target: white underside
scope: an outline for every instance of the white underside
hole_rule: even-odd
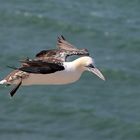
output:
[[[22,83],[22,85],[56,85],[67,84],[72,83],[76,81],[80,78],[81,74],[82,73],[76,72],[71,72],[61,71],[59,72],[58,72],[50,74],[30,74],[28,78],[23,80]]]

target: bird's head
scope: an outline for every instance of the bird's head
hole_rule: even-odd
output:
[[[83,71],[89,71],[93,73],[103,80],[105,80],[104,76],[102,74],[99,70],[100,69],[97,69],[94,63],[94,61],[91,57],[87,56],[82,56],[84,57],[81,57],[75,60],[75,61],[77,68],[82,70]]]

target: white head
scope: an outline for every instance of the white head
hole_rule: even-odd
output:
[[[75,60],[74,61],[75,64],[77,69],[79,69],[83,71],[89,71],[93,73],[103,80],[105,80],[104,76],[102,74],[95,66],[94,61],[91,57],[87,56],[82,56],[84,57],[81,57]]]

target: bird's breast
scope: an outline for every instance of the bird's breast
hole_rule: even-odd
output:
[[[28,78],[24,79],[22,85],[59,85],[72,83],[76,81],[80,78],[81,74],[80,72],[62,71],[58,71],[60,72],[56,72],[51,74],[30,74]]]

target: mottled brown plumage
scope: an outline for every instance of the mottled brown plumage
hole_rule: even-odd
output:
[[[87,49],[79,49],[73,46],[73,45],[66,41],[66,39],[62,36],[60,37],[58,37],[57,44],[57,48],[59,49],[44,50],[40,52],[37,54],[36,55],[36,59],[44,60],[46,61],[53,62],[51,61],[55,62],[56,61],[54,60],[63,62],[67,61],[67,57],[73,55],[88,56],[89,56],[89,53]]]

